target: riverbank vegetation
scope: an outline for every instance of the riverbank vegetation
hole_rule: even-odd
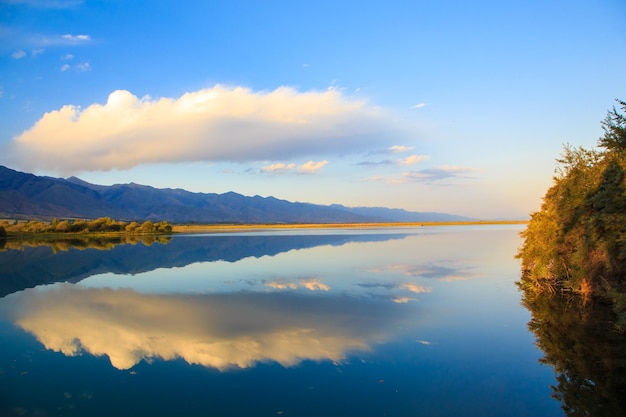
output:
[[[568,292],[579,295],[585,300],[595,298],[611,302],[622,326],[626,324],[626,117],[626,102],[617,100],[622,110],[613,108],[602,123],[605,135],[598,140],[598,149],[591,150],[566,146],[558,164],[552,187],[546,193],[540,211],[533,214],[527,228],[522,234],[524,242],[517,256],[521,259],[522,275],[520,286],[525,290],[540,293]]]
[[[145,221],[141,223],[135,222],[125,222],[105,217],[92,220],[60,220],[55,219],[50,222],[46,222],[33,220],[24,222],[12,221],[0,221],[0,238],[5,237],[41,235],[76,234],[168,234],[172,232],[172,226],[168,223],[164,221],[159,222]]]

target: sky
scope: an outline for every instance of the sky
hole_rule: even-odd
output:
[[[603,133],[600,123],[618,99],[626,99],[626,3],[622,0],[555,0],[497,1],[479,0],[293,1],[53,0],[0,0],[0,164],[23,172],[60,177],[75,176],[96,184],[135,183],[209,193],[233,192],[320,204],[400,208],[412,211],[449,213],[484,219],[522,219],[539,209],[565,144],[593,148]]]

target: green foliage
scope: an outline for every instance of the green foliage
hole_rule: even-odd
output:
[[[588,296],[598,295],[606,298],[617,299],[614,294],[626,293],[626,151],[626,139],[623,147],[617,143],[623,139],[626,119],[614,109],[603,123],[606,133],[601,145],[608,150],[602,152],[566,146],[560,159],[553,185],[546,193],[540,211],[532,215],[528,228],[522,234],[524,242],[518,254],[522,262],[522,286],[527,289],[533,288],[538,291],[573,291]]]
[[[603,137],[599,139],[598,146],[605,148],[610,151],[615,151],[626,150],[626,116],[618,111],[613,106],[613,110],[609,111],[606,118],[601,123],[605,133]],[[622,111],[626,111],[626,102],[619,100],[615,100],[620,104]]]

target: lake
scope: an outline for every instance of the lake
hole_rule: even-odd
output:
[[[544,355],[528,325],[532,315],[521,303],[521,295],[515,283],[519,278],[519,263],[514,256],[520,244],[520,225],[356,229],[307,229],[176,236],[161,241],[118,245],[78,244],[29,245],[0,251],[0,382],[0,416],[177,416],[182,415],[263,416],[562,416],[561,402],[554,399],[555,369],[539,362]]]

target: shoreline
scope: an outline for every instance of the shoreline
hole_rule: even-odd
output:
[[[410,227],[445,226],[499,225],[529,224],[529,220],[512,220],[498,221],[486,220],[484,221],[423,222],[394,222],[372,223],[313,223],[259,224],[190,224],[172,225],[172,233],[176,234],[211,233],[250,231],[267,230],[302,229],[364,229],[387,228]]]
[[[171,232],[106,231],[102,232],[56,232],[52,231],[40,232],[8,232],[0,239],[26,239],[39,238],[43,239],[74,238],[114,238],[133,237],[142,238],[152,236],[169,236],[178,234],[233,233],[251,231],[263,231],[309,229],[369,229],[446,226],[467,226],[528,224],[529,220],[484,220],[480,221],[425,222],[391,222],[369,223],[295,223],[273,224],[172,224]]]

